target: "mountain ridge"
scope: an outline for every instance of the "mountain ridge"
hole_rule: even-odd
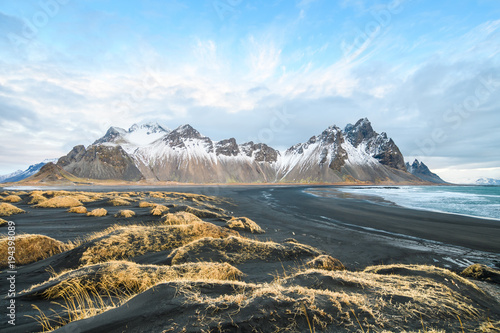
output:
[[[171,130],[154,123],[138,125],[134,124],[127,130],[117,127],[110,127],[104,136],[98,139],[88,147],[76,146],[67,154],[58,160],[57,165],[77,178],[102,180],[111,179],[130,181],[196,183],[342,183],[350,182],[367,183],[422,183],[426,181],[408,172],[403,156],[396,144],[385,132],[377,133],[367,118],[362,118],[353,125],[349,123],[343,130],[335,125],[330,126],[321,133],[311,137],[308,141],[294,145],[285,151],[281,152],[263,143],[248,142],[240,144],[233,138],[215,141],[204,135],[187,123]]]

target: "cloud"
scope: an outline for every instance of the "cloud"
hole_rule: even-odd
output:
[[[92,23],[91,40],[85,41],[83,47],[73,54],[64,49],[41,43],[42,56],[25,58],[21,61],[7,57],[0,61],[0,124],[10,130],[0,132],[1,142],[15,142],[16,152],[3,148],[0,152],[0,173],[10,172],[17,160],[30,164],[45,158],[63,155],[75,144],[89,144],[102,135],[110,125],[128,128],[132,123],[158,120],[172,129],[183,123],[190,123],[203,133],[218,140],[234,136],[241,142],[252,140],[261,141],[280,147],[287,147],[321,132],[327,126],[335,124],[341,127],[367,116],[377,131],[385,131],[394,139],[406,156],[420,156],[428,166],[453,171],[452,165],[462,166],[475,159],[489,164],[500,160],[495,146],[500,138],[495,127],[500,102],[491,95],[474,108],[467,117],[452,112],[455,105],[466,102],[467,97],[474,96],[483,79],[500,79],[498,52],[500,21],[483,22],[434,46],[436,39],[432,34],[423,34],[413,39],[402,33],[412,22],[405,20],[395,20],[372,39],[364,40],[346,55],[342,53],[341,41],[351,45],[355,38],[344,31],[314,40],[311,26],[318,23],[307,17],[297,21],[296,8],[292,18],[284,22],[279,19],[259,29],[246,28],[226,38],[210,33],[186,36],[182,41],[163,39],[158,35],[138,41],[135,36],[122,47],[119,41],[111,41],[106,48],[108,34],[98,35],[98,31],[105,28],[104,13]],[[262,134],[276,114],[284,110],[293,116],[271,136]],[[9,17],[0,26],[0,31],[14,31],[22,28],[17,18]],[[443,131],[447,139],[429,143],[437,129]],[[87,45],[105,51],[92,59],[93,52],[84,51]],[[310,1],[296,2],[299,7],[311,5]],[[123,33],[115,31],[110,35],[118,39]],[[170,42],[169,48],[159,45],[158,41]],[[422,143],[426,143],[429,149],[422,151]],[[363,2],[356,2],[355,7],[364,6]]]

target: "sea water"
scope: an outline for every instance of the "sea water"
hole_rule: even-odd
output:
[[[404,207],[415,209],[426,210],[457,214],[492,219],[496,219],[500,220],[500,186],[386,186],[371,186],[369,187],[350,187],[336,188],[338,191],[366,196],[375,196]]]

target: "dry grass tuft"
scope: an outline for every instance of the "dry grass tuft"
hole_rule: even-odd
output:
[[[225,229],[206,222],[199,222],[188,225],[170,226],[134,226],[112,227],[108,230],[94,236],[98,238],[91,239],[87,245],[82,245],[87,247],[80,260],[81,264],[91,264],[113,260],[119,260],[131,258],[150,252],[157,252],[171,250],[191,242],[197,239],[205,237],[221,238],[236,234],[236,232]]]
[[[56,196],[40,203],[35,206],[35,207],[40,208],[68,208],[73,207],[82,206],[82,202],[75,198],[70,196]]]
[[[192,214],[200,218],[222,218],[226,216],[222,214],[210,211],[211,210],[195,208],[190,206],[180,206],[176,208],[178,209],[176,210],[183,211],[184,211]]]
[[[144,201],[142,201],[139,203],[139,207],[141,208],[145,208],[154,207],[156,204]]]
[[[97,208],[87,213],[87,216],[100,217],[106,216],[107,214],[107,210],[103,208]]]
[[[320,269],[332,271],[339,270],[344,270],[346,269],[344,265],[339,260],[332,257],[328,255],[322,255],[313,259],[306,263],[307,267],[316,269]]]
[[[115,213],[115,217],[128,218],[134,217],[137,214],[134,211],[130,210],[120,210],[116,215]]]
[[[25,211],[11,204],[7,203],[0,203],[0,216],[9,216],[17,214],[25,213]]]
[[[298,243],[289,243],[281,244],[273,242],[263,242],[240,237],[231,236],[223,239],[207,238],[203,238],[188,244],[173,251],[170,255],[173,264],[179,264],[189,262],[202,261],[225,262],[236,264],[254,260],[274,261],[295,259],[304,256],[317,256],[321,254],[320,251],[312,247]]]
[[[72,248],[72,245],[69,245],[54,239],[43,235],[33,234],[27,234],[25,235],[16,236],[15,243],[15,259],[16,265],[24,265],[44,259],[56,254],[63,252]],[[0,239],[0,267],[7,267],[8,261],[8,248],[9,246],[7,237]]]
[[[500,284],[500,271],[491,268],[487,266],[478,264],[475,264],[468,267],[462,271],[460,275],[465,277],[469,277],[474,279],[497,283]]]
[[[38,204],[47,200],[47,198],[41,194],[36,193],[31,195],[30,194],[31,200],[29,202],[30,205]]]
[[[154,205],[150,211],[151,215],[155,216],[159,216],[163,215],[163,213],[169,210],[167,206],[156,204],[158,205]]]
[[[252,220],[246,217],[233,217],[228,221],[226,223],[226,227],[227,227],[234,230],[243,231],[247,231],[253,233],[260,233],[258,234],[265,233],[265,232],[259,225]]]
[[[22,201],[21,197],[17,195],[8,195],[8,196],[3,198],[3,200],[4,202],[17,203],[21,201]]]
[[[67,212],[72,213],[82,214],[86,214],[87,212],[87,208],[83,206],[79,206],[75,207],[69,208]]]
[[[120,197],[115,197],[117,198],[110,199],[107,203],[113,206],[126,206],[130,205],[130,203],[129,199],[127,199]]]
[[[171,266],[142,265],[126,261],[113,261],[105,263],[85,266],[78,269],[62,273],[41,284],[32,287],[27,291],[20,294],[24,296],[41,295],[47,299],[56,299],[64,296],[69,286],[77,284],[83,288],[90,290],[94,288],[102,294],[109,294],[119,296],[140,293],[158,284],[173,281],[209,281],[213,280],[224,281],[233,281],[240,280],[244,275],[241,271],[226,263],[199,263]]]
[[[190,213],[184,212],[179,212],[172,214],[173,213],[168,213],[161,218],[161,222],[166,225],[184,225],[191,224],[197,222],[202,222],[202,220],[196,216]]]
[[[1,218],[0,219],[0,227],[8,224],[8,221]]]

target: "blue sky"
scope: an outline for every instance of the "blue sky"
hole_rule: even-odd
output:
[[[221,0],[175,1],[84,1],[68,0],[14,1],[0,0],[0,175],[46,159],[64,155],[76,144],[88,145],[103,134],[109,126],[129,127],[136,122],[155,121],[171,129],[187,122],[214,140],[235,137],[238,142],[261,141],[282,149],[307,139],[333,124],[343,127],[367,116],[377,132],[387,132],[397,143],[407,159],[419,158],[450,182],[482,177],[500,178],[500,99],[500,3],[496,0],[466,1],[370,1],[360,0],[328,1],[324,0],[276,1]]]

